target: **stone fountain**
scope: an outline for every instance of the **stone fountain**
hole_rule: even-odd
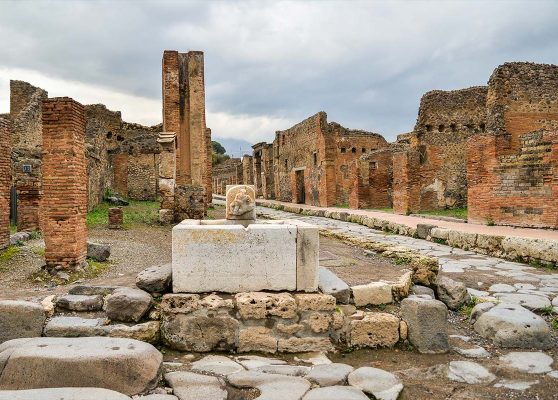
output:
[[[256,220],[256,211],[255,190],[253,185],[228,185],[226,195],[226,219],[218,220],[184,220],[172,229],[172,259],[173,293],[225,292],[232,293],[267,290],[272,291],[299,291],[312,292],[317,291],[318,283],[317,275],[319,258],[319,233],[317,227],[297,220]]]

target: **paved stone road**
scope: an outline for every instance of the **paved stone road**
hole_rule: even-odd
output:
[[[472,295],[484,297],[496,297],[507,302],[518,303],[530,309],[538,309],[550,306],[552,301],[555,311],[558,311],[558,271],[541,268],[536,268],[529,265],[505,260],[415,238],[390,234],[380,231],[374,230],[362,225],[321,217],[305,216],[263,207],[257,207],[258,215],[276,219],[299,219],[319,226],[324,228],[359,237],[365,237],[377,242],[399,245],[416,251],[422,254],[436,257],[439,261],[442,273],[451,274],[453,278],[465,281]]]

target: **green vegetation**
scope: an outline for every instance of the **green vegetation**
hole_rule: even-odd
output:
[[[470,318],[472,313],[473,308],[478,304],[483,302],[481,299],[475,296],[471,296],[471,299],[460,307],[459,312],[462,315],[468,317],[466,318]]]
[[[158,218],[159,202],[149,201],[138,201],[130,200],[129,206],[124,206],[124,226],[128,227],[135,224],[143,224],[152,225],[158,223]],[[87,214],[87,227],[104,226],[108,226],[108,209],[113,206],[109,202],[104,201]]]
[[[215,165],[220,163],[226,160],[230,159],[230,156],[226,154],[226,150],[219,142],[213,141],[212,142],[212,164]]]
[[[17,225],[13,225],[15,224],[10,223],[10,234],[14,234],[17,233]]]
[[[10,260],[22,251],[21,250],[18,246],[13,246],[13,245],[2,251],[0,251],[0,262],[4,262]]]
[[[554,330],[558,330],[558,318],[553,318],[551,322],[551,326]]]
[[[494,220],[491,218],[487,218],[486,221],[486,225],[489,226],[494,226],[495,224]]]
[[[541,315],[552,316],[554,313],[554,307],[551,305],[544,307],[539,310]]]
[[[335,208],[339,208],[348,209],[349,207],[349,205],[347,204],[335,204],[334,206]]]
[[[466,220],[467,218],[467,208],[454,208],[452,209],[446,209],[436,210],[422,211],[418,214],[427,215],[450,217],[457,218]]]
[[[44,257],[45,253],[45,248],[41,247],[35,247],[30,250],[34,251],[32,252],[39,256]]]
[[[47,271],[41,270],[30,275],[29,279],[36,281],[47,282],[52,281],[59,285],[65,285],[70,284],[80,279],[91,279],[95,278],[101,274],[105,271],[111,266],[111,262],[99,262],[89,258],[87,260],[87,265],[82,271],[71,273],[68,280],[64,280],[59,278],[55,276],[50,275]]]

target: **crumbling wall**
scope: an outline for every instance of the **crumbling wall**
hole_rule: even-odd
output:
[[[17,189],[17,225],[19,231],[40,229],[40,202],[42,191],[41,181],[42,171],[42,101],[48,98],[47,92],[26,82],[11,80],[10,85],[10,119],[12,123],[11,137],[12,143],[12,151],[13,183]]]
[[[69,98],[55,98],[43,101],[43,190],[44,194],[41,204],[42,227],[45,243],[45,259],[48,270],[55,270],[60,267],[64,269],[80,269],[85,261],[87,248],[86,244],[87,238],[86,218],[87,212],[87,172],[85,150],[85,125],[84,107],[79,103]]]
[[[11,133],[9,120],[4,118],[0,118],[0,251],[8,247],[10,243],[10,204],[11,174]]]
[[[414,177],[397,180],[403,182],[411,179],[419,186],[418,199],[409,202],[397,200],[397,204],[413,204],[410,209],[401,209],[394,207],[395,212],[402,213],[417,212],[424,210],[463,207],[467,204],[467,139],[486,131],[486,109],[487,87],[472,87],[472,88],[450,91],[437,90],[428,92],[422,97],[416,125],[412,136],[404,138],[410,142],[409,151],[418,153],[419,157],[411,156],[406,158],[410,162],[416,162],[408,166]],[[393,197],[409,197],[408,186],[400,187],[394,184]]]
[[[267,199],[271,199],[275,198],[275,190],[274,177],[275,173],[273,161],[273,144],[269,143],[265,143],[262,149],[262,160],[261,158],[262,168],[261,178],[262,186],[262,194],[263,198]]]
[[[245,154],[242,158],[243,181],[244,184],[248,184],[250,185],[254,184],[254,176],[253,167],[252,156],[246,155]]]
[[[495,69],[490,79],[487,99],[488,121],[486,134],[469,141],[468,178],[469,184],[468,217],[471,222],[500,224],[520,226],[558,228],[558,173],[557,169],[558,155],[558,66],[528,63],[507,63]]]
[[[229,185],[243,184],[243,175],[242,162],[240,158],[230,158],[214,166],[213,167],[213,192],[222,195],[226,195],[226,186]]]

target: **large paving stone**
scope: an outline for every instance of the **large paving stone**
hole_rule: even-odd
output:
[[[554,361],[552,357],[542,352],[511,352],[505,355],[504,355],[499,358],[500,362],[505,365],[523,372],[535,374],[539,374],[552,371],[552,365]]]
[[[226,376],[233,373],[242,371],[244,370],[243,366],[229,358],[224,356],[216,355],[210,355],[192,363],[192,370],[194,371],[213,374],[222,375]]]
[[[41,336],[44,322],[46,318],[44,310],[41,304],[26,301],[19,301],[5,300],[0,302],[0,343],[13,339],[31,337],[37,337]]]
[[[348,386],[329,386],[331,387],[326,387],[314,389],[308,392],[303,398],[303,400],[368,400],[369,398],[360,390],[354,387]]]
[[[525,348],[534,348],[545,349],[552,346],[550,334],[550,328],[544,319],[530,311],[517,304],[510,304],[502,303],[496,305],[481,313],[476,319],[473,326],[476,332],[485,338],[490,339],[497,345],[502,347]],[[474,310],[489,307],[482,307],[485,303],[481,303],[473,309],[472,317],[479,313]]]
[[[518,304],[528,309],[533,310],[541,309],[546,308],[551,306],[551,302],[546,296],[533,294],[517,293],[495,293],[494,295],[500,302],[505,303],[509,303]]]
[[[450,361],[447,374],[448,379],[453,381],[471,384],[484,384],[489,383],[496,379],[496,376],[491,373],[486,368],[479,364],[468,361]]]
[[[290,376],[298,376],[303,377],[310,371],[310,367],[306,366],[290,365],[270,365],[266,366],[256,367],[253,371],[271,374],[274,374]]]
[[[73,295],[67,294],[57,298],[56,305],[61,308],[72,311],[97,311],[102,309],[103,305],[103,295]]]
[[[44,332],[45,336],[52,337],[79,337],[104,336],[104,319],[98,318],[94,319],[90,319],[78,317],[60,316],[56,316],[51,318],[45,327]]]
[[[177,371],[165,374],[165,379],[173,389],[175,395],[181,400],[227,400],[227,392],[223,381],[216,377],[192,373],[190,372]]]
[[[69,294],[76,295],[102,295],[104,296],[113,293],[119,286],[93,285],[77,285],[72,287],[68,290]]]
[[[159,265],[150,267],[140,272],[136,278],[136,286],[150,293],[165,293],[170,289],[172,278],[172,266],[169,262],[168,264]]]
[[[449,309],[456,310],[459,308],[466,302],[470,299],[466,286],[461,282],[455,281],[447,277],[443,276],[438,276],[436,283],[436,287],[439,300],[446,304]]]
[[[4,391],[0,390],[0,400],[130,400],[130,397],[120,393],[111,390],[100,388],[45,388],[41,389],[15,390]]]
[[[348,376],[348,383],[353,386],[367,393],[372,395],[378,400],[397,400],[398,397],[403,388],[403,385],[399,379],[394,375],[384,370],[370,367],[361,367],[352,372]]]
[[[254,355],[247,355],[245,356],[240,356],[236,358],[236,361],[244,366],[246,369],[251,370],[262,366],[273,365],[284,365],[288,363],[283,360],[272,358],[263,357]]]
[[[408,329],[408,339],[417,349],[420,353],[443,353],[449,350],[447,322],[447,308],[444,303],[433,299],[415,296],[404,299],[401,303],[402,320],[406,322]]]
[[[310,372],[306,375],[306,379],[322,387],[340,385],[344,384],[346,382],[348,374],[355,370],[352,366],[340,363],[327,364],[317,365],[312,368]]]
[[[142,290],[123,287],[115,290],[106,300],[106,309],[107,317],[112,320],[127,322],[138,322],[149,309],[151,307],[152,297],[146,292]]]
[[[97,387],[109,389],[128,395],[138,394],[154,387],[157,383],[162,365],[162,355],[154,346],[143,342],[127,339],[96,337],[89,338],[45,338],[15,339],[0,345],[0,367],[4,367],[0,376],[0,389],[12,390],[51,387]]]
[[[318,272],[318,285],[320,290],[325,294],[329,294],[335,297],[338,303],[347,304],[349,303],[351,291],[349,286],[341,279],[337,275],[326,268],[322,267],[319,267]]]
[[[249,371],[243,371],[228,376],[227,378],[230,384],[239,388],[255,388],[260,391],[260,395],[254,400],[300,400],[309,389],[311,385],[309,381],[303,378]]]

